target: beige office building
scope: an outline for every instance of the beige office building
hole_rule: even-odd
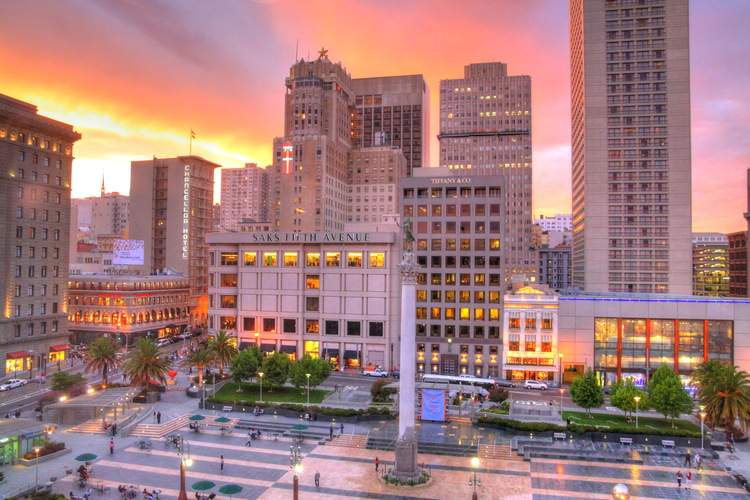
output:
[[[691,176],[689,43],[688,0],[651,0],[644,2],[629,0],[570,0],[572,108],[573,285],[588,291],[599,291],[691,294]]]
[[[205,239],[206,235],[213,228],[213,204],[214,170],[222,166],[197,156],[182,156],[173,158],[159,158],[131,163],[130,211],[132,223],[129,237],[134,240],[144,240],[144,264],[139,267],[142,275],[158,274],[168,267],[188,277],[190,289],[189,307],[192,327],[203,325],[207,322],[208,305],[207,301],[208,283],[208,249]]]
[[[0,270],[0,286],[4,299],[3,313],[0,317],[0,359],[4,363],[0,378],[10,375],[25,376],[24,370],[44,369],[49,361],[55,361],[67,351],[67,288],[71,203],[70,195],[73,144],[82,137],[70,125],[39,115],[35,105],[0,94],[0,191],[4,200],[0,230],[0,253],[4,264]]]
[[[221,205],[218,230],[239,231],[242,224],[265,222],[269,221],[268,183],[270,170],[258,167],[256,163],[250,163],[241,168],[225,168],[221,170]]]
[[[494,62],[465,65],[463,78],[440,80],[440,166],[463,171],[467,175],[499,175],[504,177],[505,205],[503,212],[505,223],[503,239],[506,243],[504,250],[504,275],[509,279],[514,275],[523,275],[533,280],[537,271],[537,256],[532,239],[532,193],[531,78],[527,75],[508,75],[506,63]]]

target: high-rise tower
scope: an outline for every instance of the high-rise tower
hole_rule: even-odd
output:
[[[269,170],[259,167],[254,163],[248,163],[242,168],[226,168],[221,170],[221,204],[219,228],[225,230],[239,231],[241,223],[260,222],[269,222],[268,207],[268,188]]]
[[[532,244],[532,163],[531,130],[531,77],[526,75],[508,76],[505,62],[469,64],[464,69],[464,78],[444,80],[440,82],[440,166],[455,169],[464,169],[467,175],[500,175],[504,177],[505,223],[503,239],[504,253],[503,271],[506,279],[522,274],[531,279],[537,272],[537,256]]]
[[[572,111],[573,285],[589,291],[614,291],[681,294],[691,294],[691,175],[688,0],[570,0]]]

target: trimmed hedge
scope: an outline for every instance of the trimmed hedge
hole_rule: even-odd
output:
[[[309,406],[303,404],[258,402],[250,403],[245,400],[236,400],[225,398],[210,397],[206,399],[206,403],[212,403],[225,405],[248,406],[256,407],[267,409],[280,409],[302,413],[313,413],[338,417],[352,417],[364,415],[386,415],[390,414],[390,409],[386,407],[382,408],[374,407],[370,407],[366,409],[355,409]]]
[[[650,435],[672,437],[700,438],[700,433],[677,429],[662,429],[642,428],[636,429],[628,427],[613,427],[601,428],[589,425],[571,424],[566,426],[543,422],[527,422],[491,417],[482,416],[477,419],[477,422],[483,425],[489,425],[510,430],[526,432],[573,432],[579,434],[592,433],[596,432],[607,433],[631,435]]]

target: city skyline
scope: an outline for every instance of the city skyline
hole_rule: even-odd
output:
[[[570,109],[567,1],[546,1],[529,4],[499,2],[494,10],[475,4],[413,2],[397,11],[388,3],[349,2],[344,10],[335,3],[320,5],[297,2],[227,2],[218,11],[200,2],[137,3],[79,1],[64,3],[36,0],[6,5],[7,18],[16,20],[0,33],[0,58],[8,68],[0,73],[0,92],[36,104],[42,114],[74,125],[84,138],[76,145],[73,182],[73,197],[98,195],[103,172],[108,191],[128,192],[130,161],[187,154],[190,129],[196,132],[192,153],[227,167],[241,167],[247,162],[270,165],[274,137],[283,135],[284,79],[295,56],[314,59],[321,45],[330,50],[329,57],[357,78],[390,75],[424,74],[431,91],[430,166],[438,165],[439,80],[461,77],[464,64],[498,61],[512,65],[514,73],[532,76],[534,117],[534,214],[570,213]],[[740,27],[750,18],[750,4],[733,0],[718,4],[690,1],[693,175],[693,230],[730,232],[744,229],[745,173],[750,161],[748,146],[750,92],[741,85],[750,75],[750,65],[741,55],[750,38]],[[383,20],[366,26],[353,21],[363,19]],[[23,35],[33,24],[35,38]],[[67,23],[75,28],[61,33]]]

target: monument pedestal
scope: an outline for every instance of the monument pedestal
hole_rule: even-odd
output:
[[[395,448],[395,465],[390,475],[404,481],[410,479],[417,480],[421,473],[417,460],[417,439],[412,435],[412,437],[399,438],[396,443]]]

